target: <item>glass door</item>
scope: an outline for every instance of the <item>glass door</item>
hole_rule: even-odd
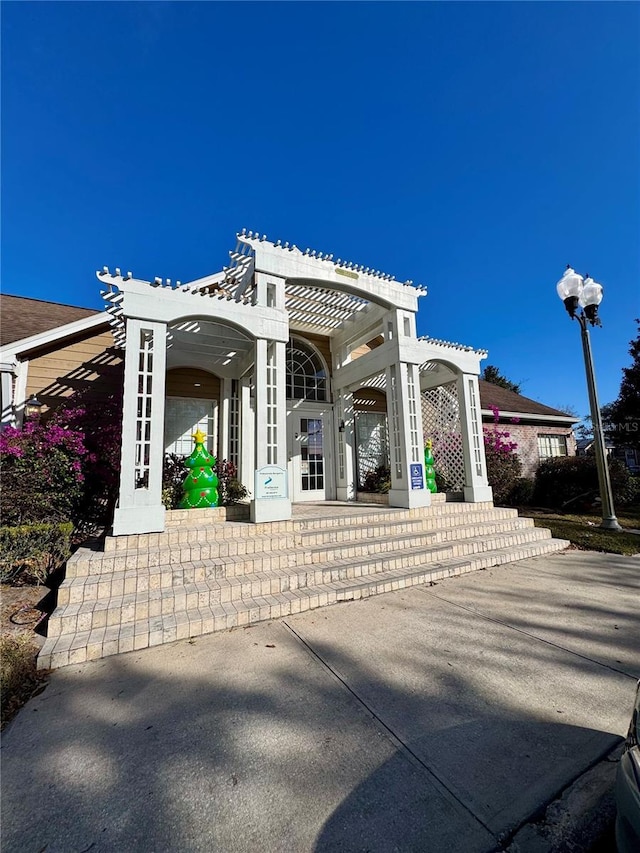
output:
[[[320,414],[309,415],[295,411],[290,414],[289,421],[290,475],[293,501],[322,501],[326,499],[326,429],[325,418]]]

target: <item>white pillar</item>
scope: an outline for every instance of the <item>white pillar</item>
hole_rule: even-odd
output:
[[[254,406],[251,399],[250,376],[244,376],[240,381],[240,422],[239,453],[239,467],[238,478],[248,491],[253,496],[254,486],[255,434],[256,427]]]
[[[432,496],[426,487],[424,467],[424,445],[420,407],[418,366],[402,362],[391,366],[386,369],[387,389],[387,404],[390,440],[391,480],[392,487],[389,493],[389,505],[408,508],[430,506]]]
[[[255,474],[251,507],[251,520],[255,522],[285,520],[291,518],[291,504],[288,492],[286,417],[286,346],[285,342],[271,341],[258,338],[255,343]]]
[[[166,360],[166,324],[128,318],[126,328],[121,464],[119,502],[114,515],[113,536],[140,533],[164,531],[165,508],[162,504],[162,485]]]
[[[457,385],[460,413],[465,474],[464,499],[468,502],[483,502],[492,501],[493,497],[492,490],[488,484],[482,425],[478,379],[476,375],[460,373],[457,379]]]
[[[13,395],[13,366],[3,364],[1,376],[1,426],[15,426],[15,417]]]
[[[220,406],[220,413],[218,421],[218,445],[215,449],[215,456],[219,457],[219,461],[229,459],[229,437],[230,415],[230,406],[232,382],[233,380],[229,378],[222,378],[221,383]]]
[[[356,446],[355,417],[352,392],[345,389],[337,389],[336,394],[336,403],[334,409],[335,431],[337,454],[335,461],[336,481],[337,486],[336,491],[337,500],[344,501],[354,501],[357,497],[357,491],[355,455]]]

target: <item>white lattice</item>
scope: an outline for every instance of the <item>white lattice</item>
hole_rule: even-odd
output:
[[[445,491],[462,491],[464,484],[464,462],[459,403],[455,381],[421,392],[423,429],[425,441],[431,439],[436,472],[444,479]]]

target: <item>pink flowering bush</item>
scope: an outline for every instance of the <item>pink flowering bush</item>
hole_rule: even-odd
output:
[[[105,401],[87,406],[81,404],[80,395],[76,395],[46,420],[27,422],[22,429],[8,427],[0,433],[0,461],[2,465],[2,481],[0,493],[0,509],[3,524],[11,526],[35,522],[54,522],[71,521],[77,526],[106,522],[115,500],[119,469],[120,437],[120,411],[116,401]]]
[[[503,504],[507,502],[522,472],[522,465],[516,452],[518,445],[512,440],[509,431],[499,428],[500,413],[496,406],[491,406],[495,420],[492,428],[487,427],[483,429],[488,481],[493,490],[494,502],[498,504]]]

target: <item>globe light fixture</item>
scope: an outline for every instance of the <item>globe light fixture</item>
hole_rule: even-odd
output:
[[[24,414],[27,419],[36,419],[39,417],[43,404],[38,399],[36,395],[32,394],[30,398],[25,402],[24,409]]]
[[[603,287],[588,276],[584,277],[577,273],[568,265],[564,274],[556,286],[556,290],[571,318],[578,320],[580,328],[594,437],[594,445],[602,511],[602,520],[600,525],[603,529],[620,531],[621,529],[614,512],[613,498],[607,461],[601,415],[598,401],[594,367],[588,326],[602,326],[597,310],[603,298]]]

